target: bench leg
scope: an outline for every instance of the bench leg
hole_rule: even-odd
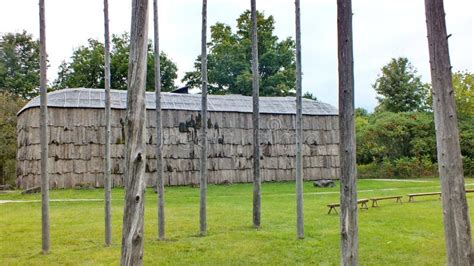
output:
[[[362,204],[361,202],[361,209],[365,209],[368,210],[368,208],[367,203],[363,202]]]
[[[402,204],[402,202],[401,198],[397,198],[396,202]]]
[[[372,207],[378,207],[378,203],[377,200],[372,200]]]
[[[328,214],[332,214],[331,213],[333,209],[335,213],[338,214],[336,207],[330,207],[329,212],[328,210]]]
[[[414,201],[412,196],[410,196],[409,199],[408,203],[409,201],[409,203]]]

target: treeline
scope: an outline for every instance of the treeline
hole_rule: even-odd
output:
[[[235,94],[250,95],[252,85],[250,39],[251,20],[249,11],[245,11],[236,20],[236,31],[233,33],[231,26],[218,22],[210,27],[211,33],[210,40],[208,44],[208,71],[209,93],[214,94]],[[260,96],[293,96],[295,92],[295,42],[291,37],[281,40],[274,33],[275,21],[273,16],[266,16],[262,13],[258,12],[257,16],[259,37],[259,73],[261,73]],[[0,92],[6,92],[24,99],[30,99],[38,94],[39,74],[39,42],[28,33],[24,31],[20,33],[7,33],[0,36]],[[72,55],[61,63],[58,69],[57,78],[49,82],[49,90],[80,87],[97,88],[104,88],[104,45],[102,41],[93,38],[86,40],[84,44],[72,51]],[[128,33],[112,35],[111,43],[111,88],[121,90],[127,89],[130,38]],[[177,88],[176,83],[178,66],[163,50],[160,55],[162,91],[170,91]],[[200,56],[196,56],[194,68],[184,74],[182,82],[192,88],[200,88]],[[147,90],[154,91],[154,75],[153,66],[155,61],[151,39],[149,39],[147,65]],[[316,99],[311,93],[307,92],[303,97]]]
[[[387,178],[406,178],[437,175],[435,131],[431,106],[430,85],[422,82],[416,70],[406,57],[392,60],[382,68],[379,76],[373,85],[378,95],[379,104],[373,113],[358,108],[356,115],[358,172],[360,177]],[[8,33],[0,35],[0,183],[12,183],[15,179],[16,135],[16,113],[26,102],[38,94],[39,80],[39,42],[28,33],[24,31],[19,33]],[[236,21],[236,32],[227,24],[217,23],[211,27],[211,39],[208,44],[209,52],[208,65],[210,94],[237,94],[250,95],[252,80],[250,58],[250,13],[246,10]],[[293,96],[295,85],[295,41],[291,38],[280,40],[274,33],[274,17],[258,13],[259,51],[259,65],[261,76],[261,96]],[[60,65],[56,79],[49,83],[49,90],[78,87],[102,88],[104,84],[103,76],[104,66],[103,44],[100,40],[89,39],[85,45],[79,47],[73,51],[71,57]],[[462,153],[466,175],[474,176],[474,86],[473,74],[468,72],[458,72],[453,74],[453,81],[459,121]],[[127,89],[129,45],[129,37],[127,33],[112,36],[111,65],[111,80],[113,89]],[[160,55],[163,91],[175,90],[178,67],[163,51]],[[182,81],[190,87],[200,87],[200,59],[197,55],[194,69],[186,73]],[[154,57],[150,40],[148,55],[147,90],[153,90],[154,68]],[[311,93],[306,92],[304,98],[317,99]]]
[[[415,69],[406,58],[392,59],[390,63],[382,68],[382,72],[373,86],[379,95],[378,99],[379,103],[374,112],[369,114],[365,109],[357,109],[356,118],[357,151],[358,173],[360,178],[405,178],[430,177],[438,175],[436,141],[434,119],[431,107],[431,99],[429,84],[423,84]],[[455,72],[453,76],[453,81],[460,133],[461,148],[466,176],[474,176],[474,85],[473,74],[466,72]]]

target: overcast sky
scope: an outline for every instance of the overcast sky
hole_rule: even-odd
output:
[[[406,56],[413,63],[426,82],[430,80],[425,18],[423,0],[353,0],[353,10],[356,93],[356,106],[372,110],[377,104],[376,96],[372,86],[382,66],[393,57]],[[336,0],[301,0],[302,20],[303,91],[310,91],[320,100],[337,106],[337,49]],[[51,66],[47,72],[50,82],[57,76],[57,68],[61,61],[66,60],[71,56],[73,49],[85,44],[88,38],[103,39],[103,0],[46,0],[47,49]],[[161,47],[178,65],[179,77],[176,83],[180,85],[184,72],[191,70],[196,57],[200,52],[201,0],[181,0],[163,1],[159,1]],[[474,5],[472,0],[445,0],[445,4],[448,32],[452,34],[450,41],[451,60],[454,70],[474,70],[473,46],[473,9]],[[0,33],[11,32],[19,32],[25,29],[36,37],[39,37],[38,0],[0,0]],[[276,23],[276,34],[281,38],[294,36],[294,0],[257,0],[257,8],[264,11],[265,15],[274,15]],[[249,0],[208,0],[208,23],[224,22],[235,28],[235,19],[251,5]],[[130,30],[131,0],[109,0],[111,33],[122,33]],[[150,40],[153,33],[150,20]]]

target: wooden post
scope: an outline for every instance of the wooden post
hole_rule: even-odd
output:
[[[126,127],[126,132],[125,171],[124,175],[125,195],[125,203],[123,221],[121,258],[121,265],[141,265],[143,261],[144,233],[144,200],[146,186],[144,178],[145,176],[146,152],[146,122],[145,93],[147,62],[148,8],[148,0],[132,0],[132,11],[128,81],[128,86]]]
[[[469,214],[465,191],[464,179],[459,137],[457,117],[452,80],[451,66],[449,54],[448,39],[443,0],[425,0],[425,7],[430,59],[433,103],[436,131],[438,167],[441,181],[446,249],[448,265],[474,265],[474,255],[471,240],[471,232]]]
[[[41,154],[41,183],[42,205],[42,251],[44,255],[50,250],[50,233],[49,210],[49,187],[48,164],[48,123],[47,90],[47,62],[45,24],[45,0],[39,0],[40,18],[40,132]]]
[[[162,241],[165,237],[165,224],[164,201],[164,193],[163,170],[162,140],[162,123],[161,96],[161,81],[160,60],[159,37],[158,3],[158,1],[154,0],[154,51],[155,65],[154,64],[155,71],[155,88],[156,110],[157,138],[157,148],[156,152],[157,166],[157,177],[156,186],[158,197],[158,239]]]
[[[358,239],[357,206],[356,171],[356,154],[354,104],[354,81],[353,58],[352,16],[351,0],[337,0],[337,7],[338,46],[339,96],[339,116],[340,138],[340,163],[341,167],[340,204],[341,248],[341,265],[358,265]]]
[[[301,34],[300,11],[300,0],[295,0],[295,9],[296,41],[296,190],[297,212],[297,236],[300,240],[304,238],[304,223],[303,200],[303,176],[302,153],[302,142],[303,138],[302,123],[302,77],[301,54]]]
[[[253,83],[252,81],[253,89],[253,114],[252,118],[253,124],[253,225],[255,228],[259,228],[261,224],[261,190],[260,167],[260,154],[259,125],[259,78],[258,49],[257,26],[257,21],[256,0],[251,0],[251,14],[252,28],[251,32],[252,50],[252,63]]]
[[[201,54],[201,67],[202,89],[201,116],[201,143],[200,166],[200,235],[204,237],[207,233],[207,202],[206,198],[207,184],[207,95],[208,91],[207,66],[207,0],[203,0],[202,5],[202,31]]]
[[[105,65],[104,74],[105,100],[105,151],[104,180],[105,206],[105,245],[110,247],[111,241],[111,149],[111,136],[110,138],[111,130],[111,110],[110,87],[110,48],[109,25],[108,0],[104,0],[104,37],[105,41],[104,50]]]

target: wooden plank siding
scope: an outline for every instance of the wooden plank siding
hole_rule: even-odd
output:
[[[80,183],[91,183],[98,186],[103,186],[103,162],[105,139],[105,128],[102,109],[72,108],[58,108],[50,107],[49,112],[49,162],[50,184],[52,188],[68,188]],[[208,180],[209,184],[252,182],[252,113],[210,112],[208,121],[204,124],[208,125]],[[165,185],[189,185],[198,183],[199,161],[198,131],[202,123],[199,111],[187,111],[163,110],[162,122],[163,128],[163,164]],[[296,147],[294,133],[295,115],[261,114],[260,124],[261,158],[261,181],[286,181],[295,180],[296,171],[295,166]],[[315,116],[303,115],[303,180],[312,180],[320,178],[339,178],[339,125],[337,116]],[[29,108],[18,115],[17,132],[17,172],[18,184],[22,189],[40,185],[40,169],[39,108]],[[111,168],[113,187],[122,186],[122,177],[124,169],[124,132],[125,110],[112,109],[111,122]],[[147,110],[147,147],[146,181],[149,186],[156,184],[156,114],[154,110]]]

